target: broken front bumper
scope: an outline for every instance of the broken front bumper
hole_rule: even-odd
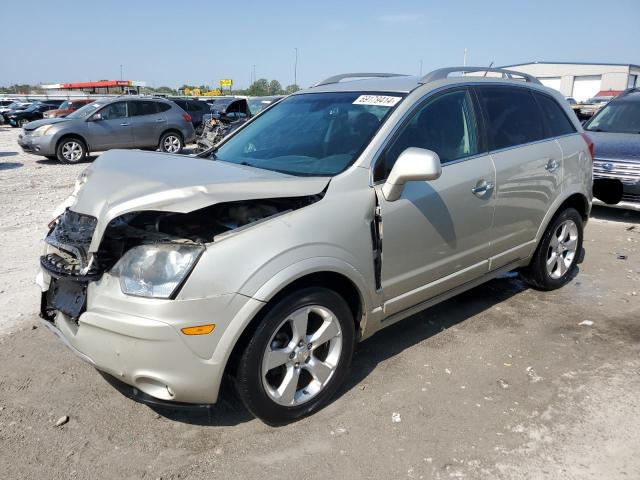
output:
[[[235,326],[247,323],[250,318],[245,316],[258,310],[264,303],[238,294],[232,294],[192,300],[160,300],[126,296],[120,292],[117,280],[105,273],[102,279],[87,285],[87,307],[77,320],[58,310],[53,316],[43,311],[43,321],[72,351],[96,368],[145,393],[160,400],[200,404],[211,404],[216,402],[229,351],[233,343],[229,338],[236,338]],[[216,323],[214,331],[207,335],[183,335],[180,328]],[[50,291],[56,284],[46,272],[41,272],[38,281],[45,296],[50,295]],[[51,303],[44,299],[42,305],[51,307]]]

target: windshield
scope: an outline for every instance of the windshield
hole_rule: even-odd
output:
[[[36,111],[41,107],[45,105],[40,104],[32,104],[24,109],[25,112],[32,112]]]
[[[625,133],[640,133],[640,102],[623,101],[625,102],[614,102],[607,105],[584,126],[587,131]]]
[[[91,103],[80,108],[67,116],[66,118],[71,119],[83,119],[88,117],[92,114],[98,109],[104,105],[104,103],[99,101]]]
[[[72,104],[71,103],[70,101],[64,101],[58,108],[63,110],[70,109]]]
[[[395,106],[402,100],[404,94],[339,92],[294,95],[283,100],[262,114],[218,148],[213,158],[224,161],[277,171],[293,175],[316,176],[333,176],[347,168],[367,144]]]

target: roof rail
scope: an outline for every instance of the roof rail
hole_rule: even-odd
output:
[[[346,73],[332,76],[312,86],[316,87],[320,86],[339,82],[344,79],[349,78],[381,78],[403,76],[407,76],[403,74],[389,73]]]
[[[499,68],[483,67],[450,67],[448,68],[443,68],[432,71],[421,78],[418,83],[424,84],[434,81],[448,78],[449,74],[456,72],[466,73],[485,72],[485,77],[488,72],[501,73],[503,78],[511,79],[515,76],[523,77],[526,82],[540,84],[542,84],[538,79],[531,75],[521,72]]]

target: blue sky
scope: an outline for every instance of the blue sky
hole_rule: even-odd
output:
[[[434,68],[462,64],[464,48],[468,49],[468,65],[509,64],[537,60],[559,61],[640,63],[638,43],[640,0],[573,0],[505,1],[501,0],[449,1],[291,1],[151,1],[54,1],[32,0],[22,2],[6,0],[0,9],[2,40],[0,44],[0,86],[15,83],[50,83],[119,78],[122,63],[125,79],[146,80],[149,85],[213,84],[222,78],[232,78],[237,88],[249,85],[253,64],[258,78],[277,79],[285,86],[294,82],[294,48],[298,48],[298,84],[306,86],[339,72],[378,71],[418,74],[422,58],[424,73]]]

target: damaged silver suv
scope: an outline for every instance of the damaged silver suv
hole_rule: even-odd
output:
[[[330,78],[271,106],[199,158],[135,151],[113,151],[103,154],[79,177],[75,190],[50,225],[38,280],[42,293],[41,313],[45,324],[84,360],[158,401],[215,404],[223,375],[230,375],[245,406],[265,422],[278,426],[317,411],[330,400],[346,377],[356,343],[410,315],[515,268],[533,287],[550,291],[570,281],[582,256],[583,228],[591,207],[592,157],[588,139],[563,98],[528,75],[496,69],[499,79],[472,74],[487,69],[466,67],[437,70],[421,78],[391,74],[346,74]]]

